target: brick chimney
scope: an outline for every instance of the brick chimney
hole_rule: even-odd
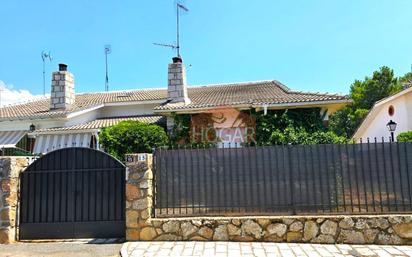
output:
[[[168,64],[168,100],[172,103],[181,103],[188,104],[191,102],[188,96],[187,89],[186,71],[182,61],[181,57],[173,57],[173,63]]]
[[[68,108],[74,104],[75,102],[74,79],[73,74],[67,71],[67,65],[60,63],[59,66],[59,71],[53,72],[52,75],[51,100],[50,98],[50,109],[64,109]]]

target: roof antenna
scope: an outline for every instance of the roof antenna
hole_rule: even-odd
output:
[[[180,19],[179,21],[180,15],[180,9],[186,12],[190,11],[184,5],[177,2],[176,5],[176,44],[167,44],[153,43],[154,45],[172,48],[174,51],[176,48],[177,56],[177,57],[181,57],[180,54]]]
[[[111,45],[106,45],[104,46],[105,58],[105,66],[106,70],[105,83],[105,90],[106,92],[109,91],[109,87],[108,70],[108,62],[107,55],[111,53],[112,52]]]
[[[53,58],[51,55],[50,50],[48,53],[44,51],[42,51],[41,55],[43,62],[43,95],[45,95],[45,89],[46,91],[45,82],[45,63],[48,59],[49,62],[51,62]]]

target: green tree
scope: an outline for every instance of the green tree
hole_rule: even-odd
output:
[[[394,75],[393,70],[383,65],[378,71],[373,72],[372,77],[365,77],[364,81],[357,80],[351,85],[349,97],[353,100],[352,104],[338,111],[331,117],[330,124],[330,129],[340,136],[351,137],[364,118],[365,118],[368,112],[373,106],[376,101],[399,92],[402,88],[402,86],[398,79]]]
[[[399,80],[402,86],[404,86],[408,87],[412,86],[412,72],[410,72],[408,73],[403,76],[399,78]]]
[[[99,136],[99,141],[105,151],[114,156],[120,160],[124,160],[124,155],[128,153],[148,153],[152,152],[153,148],[166,145],[168,141],[168,138],[164,129],[157,125],[146,124],[138,121],[123,121],[114,126],[103,129]]]

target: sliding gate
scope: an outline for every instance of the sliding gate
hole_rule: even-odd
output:
[[[51,152],[32,163],[22,174],[21,179],[20,220],[20,239],[54,239],[77,238],[119,238],[124,237],[125,228],[124,203],[125,168],[122,163],[103,152],[88,148],[66,148]]]

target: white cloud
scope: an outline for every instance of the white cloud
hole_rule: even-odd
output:
[[[26,90],[21,90],[13,89],[13,86],[4,82],[0,80],[0,106],[6,106],[12,104],[20,103],[30,101],[44,97],[43,95],[33,95],[30,91]]]

